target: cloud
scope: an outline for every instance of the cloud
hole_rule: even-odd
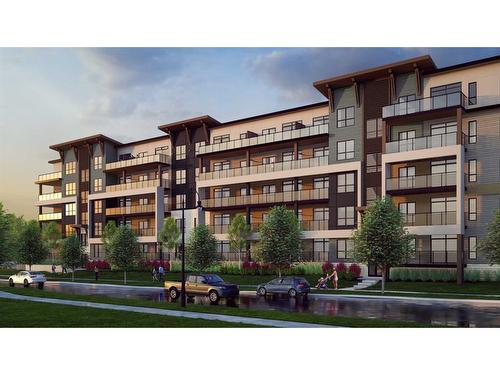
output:
[[[363,69],[425,54],[431,54],[436,62],[441,66],[449,65],[500,53],[499,48],[438,48],[434,49],[428,48],[304,48],[275,50],[255,57],[248,62],[247,67],[257,78],[278,89],[286,99],[295,101],[316,100],[322,98],[311,84],[315,81]]]

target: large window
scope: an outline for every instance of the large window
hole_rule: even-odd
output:
[[[87,191],[83,191],[79,194],[81,194],[81,204],[87,204],[88,202],[88,196],[89,192]]]
[[[339,128],[351,126],[355,125],[354,112],[354,107],[352,106],[350,107],[349,107],[337,109],[337,128]]]
[[[383,119],[380,118],[376,119],[371,119],[367,120],[367,132],[366,136],[368,140],[369,139],[378,138],[382,136],[382,120]]]
[[[76,233],[74,226],[73,228],[73,224],[66,224],[65,227],[65,234],[67,237],[72,235]]]
[[[431,246],[432,252],[431,254],[433,263],[452,263],[456,262],[457,248],[457,235],[431,235]]]
[[[230,223],[230,214],[215,214],[214,217],[214,225],[219,226],[225,225],[229,225]]]
[[[330,116],[327,115],[323,116],[313,117],[312,121],[312,125],[315,126],[323,125],[325,124],[329,124],[329,117]]]
[[[266,156],[262,158],[262,163],[263,165],[270,164],[274,164],[276,161],[276,156]]]
[[[354,151],[354,140],[348,140],[346,141],[341,141],[337,142],[337,160],[344,160],[353,159],[355,154]]]
[[[229,160],[228,162],[227,160],[225,161],[215,162],[214,165],[214,171],[217,171],[230,169],[231,164]]]
[[[296,121],[284,123],[282,125],[282,131],[289,131],[297,129],[299,127],[296,125],[302,125],[302,120],[298,120],[300,121]]]
[[[321,239],[314,239],[313,242],[313,261],[320,262],[328,261],[329,245],[329,239],[325,239],[323,238]]]
[[[330,220],[329,219],[329,208],[314,208],[313,211],[313,220],[318,221]]]
[[[65,204],[65,215],[68,216],[75,216],[76,214],[76,203],[67,203],[69,204]]]
[[[181,160],[186,159],[186,145],[180,145],[175,147],[175,152],[176,160]]]
[[[432,97],[451,94],[453,93],[457,93],[461,91],[461,82],[457,82],[457,83],[450,84],[434,87],[432,87],[430,91],[431,97]]]
[[[213,138],[213,142],[214,144],[228,142],[230,141],[230,136],[229,134],[225,134],[223,135],[216,136]]]
[[[182,170],[176,170],[176,184],[185,184],[186,182],[186,170],[184,169],[180,169]]]
[[[434,213],[445,213],[456,212],[456,197],[438,197],[436,198],[431,198],[431,212]]]
[[[468,182],[477,182],[477,161],[474,159],[470,159],[472,160],[468,160]]]
[[[399,210],[403,216],[403,219],[406,225],[414,225],[415,222],[416,204],[415,202],[401,202],[403,203],[399,203]]]
[[[468,143],[471,144],[477,143],[477,121],[469,121],[468,124]]]
[[[477,237],[475,236],[469,236],[468,239],[468,258],[472,260],[478,259],[477,258]]]
[[[289,151],[287,152],[283,152],[282,155],[282,161],[293,161],[294,159],[294,153],[293,151]]]
[[[469,198],[468,201],[468,220],[471,221],[476,221],[477,219],[477,198]]]
[[[290,180],[286,181],[284,181],[282,187],[282,191],[285,192],[294,191],[294,181]]]
[[[95,179],[94,180],[94,190],[95,192],[99,192],[103,190],[102,178],[97,178]]]
[[[262,188],[263,194],[275,193],[276,191],[276,186],[274,185],[263,185]]]
[[[337,210],[337,225],[340,226],[354,226],[355,211],[353,206],[349,206],[347,207],[338,207]]]
[[[76,173],[76,162],[74,161],[69,162],[65,163],[65,174],[68,175]]]
[[[155,147],[155,154],[163,154],[168,155],[168,152],[169,146],[158,146],[160,147]]]
[[[76,183],[72,182],[70,183],[65,184],[65,194],[66,196],[75,195],[76,193]]]
[[[355,186],[355,173],[346,173],[344,174],[338,174],[337,179],[337,192],[340,193],[350,192],[354,192]]]
[[[185,208],[186,206],[186,194],[177,194],[176,197],[176,209]]]
[[[445,123],[433,124],[431,126],[431,135],[448,134],[457,132],[457,123],[455,122],[447,122],[449,123]]]
[[[95,200],[94,203],[94,214],[98,214],[102,213],[102,200]]]
[[[469,105],[473,105],[477,104],[477,82],[470,82],[468,85],[468,101]]]
[[[431,174],[449,173],[456,172],[456,163],[455,159],[446,159],[448,160],[431,161]]]
[[[315,158],[327,156],[329,155],[329,147],[327,146],[323,146],[321,147],[317,147],[313,149],[313,155]]]
[[[88,182],[89,180],[89,169],[82,169],[80,173],[80,181],[83,182]]]
[[[329,177],[327,176],[325,177],[318,177],[313,179],[313,188],[316,189],[328,188],[329,186]]]
[[[214,191],[214,198],[226,198],[230,196],[230,188],[228,187],[224,187],[226,188],[215,188]]]
[[[375,201],[379,196],[380,198],[380,187],[367,187],[366,190],[366,204],[369,205]]]
[[[276,128],[272,127],[274,128],[270,128],[264,129],[262,131],[262,135],[266,135],[276,133]]]
[[[94,235],[95,237],[99,237],[102,236],[103,228],[103,226],[101,222],[97,222],[95,223],[94,224]]]
[[[382,153],[370,153],[372,154],[367,154],[366,168],[366,172],[368,173],[381,172],[382,168],[381,157]]]
[[[95,156],[93,160],[94,160],[94,170],[102,169],[103,160],[102,156]]]
[[[353,250],[354,246],[353,241],[348,239],[338,239],[337,242],[337,258],[340,259],[349,259]]]

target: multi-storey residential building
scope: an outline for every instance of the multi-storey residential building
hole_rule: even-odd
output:
[[[158,232],[166,215],[180,218],[180,209],[184,204],[187,230],[200,223],[208,224],[220,242],[221,256],[232,260],[227,238],[228,224],[237,213],[244,214],[254,231],[250,238],[249,257],[258,238],[257,230],[272,206],[282,203],[295,211],[304,229],[303,259],[311,261],[351,261],[352,243],[349,239],[367,206],[379,196],[391,196],[403,214],[408,230],[416,235],[416,256],[407,265],[427,267],[456,267],[460,270],[486,263],[476,249],[477,242],[485,233],[485,227],[500,204],[500,56],[438,69],[429,55],[314,82],[314,86],[328,101],[223,123],[208,115],[159,126],[167,135],[127,144],[99,135],[51,146],[61,157],[53,162],[55,172],[38,177],[40,221],[58,220],[65,235],[76,230],[88,246],[91,257],[103,257],[101,234],[107,220],[130,225],[136,230],[147,257],[158,257]],[[368,265],[367,273],[374,276],[379,271]],[[52,191],[45,193],[43,185],[52,186]]]

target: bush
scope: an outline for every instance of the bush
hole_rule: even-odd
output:
[[[331,273],[331,270],[332,272],[334,266],[333,264],[329,262],[324,262],[322,266],[322,272],[323,274],[327,273]]]
[[[392,281],[400,281],[401,279],[401,269],[399,268],[391,268],[389,274],[389,279]]]
[[[150,271],[154,268],[157,269],[161,266],[164,268],[165,272],[169,272],[171,270],[171,266],[169,261],[163,260],[152,260],[144,261],[146,260],[141,260],[138,264],[138,270],[145,271]]]
[[[358,278],[361,274],[361,267],[357,264],[356,263],[352,263],[349,267],[348,271],[352,274],[353,278]]]
[[[480,271],[478,270],[467,270],[466,268],[464,275],[464,277],[465,281],[470,282],[476,282],[480,281],[481,277],[480,276]]]
[[[346,272],[348,271],[347,266],[346,267],[345,263],[341,262],[337,264],[335,268],[336,268],[337,272],[337,273]]]
[[[111,268],[110,264],[107,261],[103,260],[91,260],[93,261],[88,261],[85,266],[86,270],[91,271],[93,271],[96,266],[99,270],[110,270]]]

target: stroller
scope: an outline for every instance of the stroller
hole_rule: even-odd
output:
[[[321,289],[326,289],[328,288],[327,283],[330,278],[328,277],[321,277],[318,281],[316,288]]]

